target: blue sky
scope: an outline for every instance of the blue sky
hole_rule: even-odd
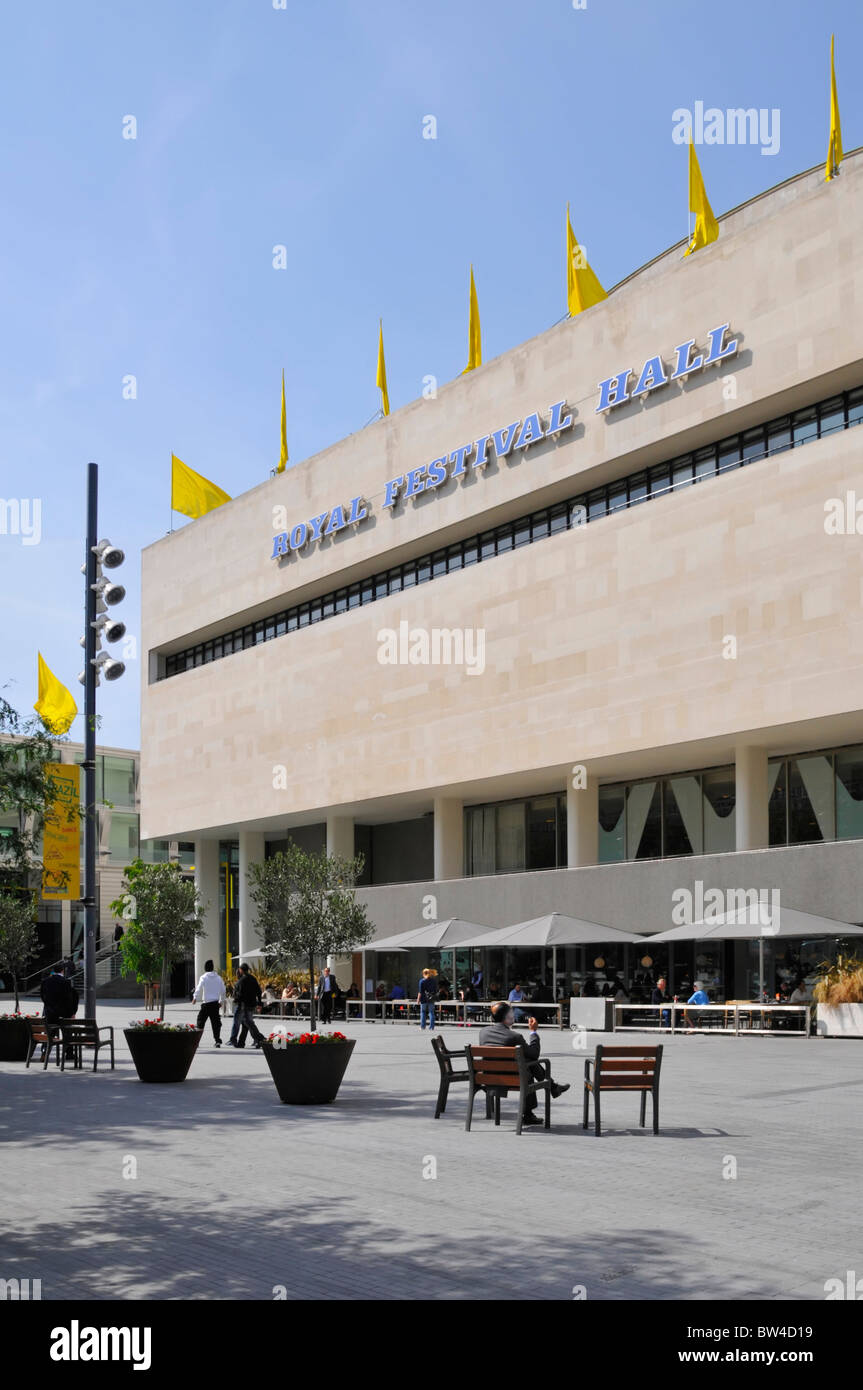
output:
[[[835,29],[844,147],[863,145],[863,91],[857,78],[863,29],[859,0],[727,0],[711,8],[661,0],[590,0],[578,11],[569,0],[288,0],[283,11],[268,0],[152,0],[143,5],[42,0],[8,8],[0,54],[0,497],[42,499],[42,542],[0,534],[0,685],[16,707],[28,711],[35,698],[36,648],[79,698],[85,470],[89,458],[100,463],[101,531],[127,550],[125,621],[138,634],[139,550],[168,530],[170,450],[235,495],[265,479],[278,457],[280,370],[285,369],[291,462],[302,460],[365,424],[380,404],[375,382],[377,318],[383,318],[392,409],[420,395],[425,374],[451,380],[466,363],[468,265],[475,264],[486,361],[552,325],[565,312],[564,206],[607,288],[685,234],[687,152],[671,140],[673,110],[693,106],[780,108],[782,145],[773,157],[748,146],[710,146],[699,151],[708,195],[717,214],[826,157],[829,39]],[[120,682],[100,688],[101,742],[137,747],[141,652]],[[272,269],[272,247],[287,246],[287,270]],[[137,400],[123,400],[123,377],[137,377]],[[126,115],[137,118],[137,140],[121,138]],[[437,140],[423,139],[423,117],[437,118]]]

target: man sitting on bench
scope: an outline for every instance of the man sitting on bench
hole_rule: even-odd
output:
[[[494,1004],[491,1011],[493,1022],[482,1029],[479,1036],[480,1046],[523,1047],[534,1080],[543,1080],[544,1071],[538,1060],[540,1053],[540,1041],[537,1029],[537,1019],[531,1016],[529,1020],[529,1040],[525,1040],[524,1034],[513,1029],[514,1013],[509,1002]],[[537,1096],[533,1094],[527,1098],[522,1125],[539,1125],[543,1122],[532,1113],[537,1107]],[[551,1096],[556,1099],[569,1089],[569,1085],[552,1083]]]

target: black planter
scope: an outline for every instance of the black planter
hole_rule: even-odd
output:
[[[305,1105],[326,1104],[335,1099],[355,1045],[355,1038],[342,1041],[313,1044],[289,1044],[281,1048],[266,1041],[262,1048],[280,1099],[284,1104]]]
[[[141,1031],[130,1029],[123,1030],[140,1080],[147,1083],[171,1083],[184,1081],[188,1073],[202,1035],[202,1030],[186,1030],[178,1033],[164,1032],[154,1028]]]
[[[26,1061],[29,1041],[29,1032],[25,1019],[0,1021],[0,1061]]]

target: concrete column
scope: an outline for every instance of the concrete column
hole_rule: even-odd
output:
[[[238,873],[239,877],[239,915],[238,942],[240,958],[247,952],[261,947],[261,940],[256,929],[257,915],[250,893],[247,874],[249,864],[263,861],[265,856],[264,833],[240,830],[239,837]]]
[[[598,780],[589,775],[585,786],[577,789],[573,787],[571,773],[568,778],[566,803],[567,817],[567,867],[571,868],[597,864],[599,859],[598,820]]]
[[[768,757],[765,749],[751,746],[738,746],[735,750],[735,776],[736,792],[735,813],[736,835],[735,847],[738,851],[765,848],[769,845],[768,791]]]
[[[351,859],[355,856],[354,841],[354,821],[352,817],[331,815],[326,818],[326,847],[328,855],[334,855],[341,858]]]
[[[434,881],[464,877],[464,854],[463,801],[452,798],[434,798]]]
[[[195,884],[202,906],[202,915],[204,934],[195,938],[195,981],[204,970],[204,960],[212,957],[218,969],[222,943],[220,933],[219,882],[219,841],[198,839],[195,843]]]

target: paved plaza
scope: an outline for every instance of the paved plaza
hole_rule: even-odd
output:
[[[569,1032],[542,1030],[543,1051],[571,1090],[553,1106],[553,1128],[514,1134],[515,1099],[505,1102],[499,1130],[486,1120],[480,1098],[472,1133],[465,1133],[466,1087],[452,1089],[447,1114],[433,1120],[438,1075],[428,1038],[415,1027],[352,1023],[343,1029],[359,1040],[339,1096],[331,1107],[297,1108],[280,1105],[262,1054],[213,1046],[209,1029],[185,1084],[153,1087],[138,1081],[120,1029],[141,1011],[120,1002],[99,1005],[99,1021],[117,1028],[117,1070],[70,1072],[0,1063],[0,1130],[7,1202],[0,1240],[0,1277],[41,1278],[43,1299],[274,1299],[283,1288],[288,1298],[459,1299],[587,1299],[823,1299],[825,1280],[863,1268],[859,1210],[863,1046],[852,1040],[678,1036],[664,1041],[660,1137],[637,1127],[638,1098],[626,1094],[604,1100],[602,1138],[581,1128],[582,1053]],[[450,1026],[442,1033],[451,1046],[462,1046],[472,1034]],[[171,1021],[192,1021],[192,1006],[170,1005]]]

